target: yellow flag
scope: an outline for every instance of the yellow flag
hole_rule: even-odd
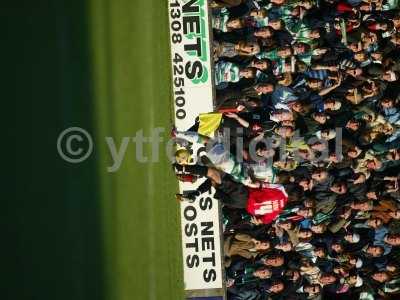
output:
[[[208,113],[204,114],[200,114],[199,117],[200,124],[199,125],[198,134],[210,137],[214,137],[214,132],[217,130],[221,123],[222,119],[222,113]]]

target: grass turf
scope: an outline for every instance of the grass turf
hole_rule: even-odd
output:
[[[131,143],[127,149],[127,154],[120,170],[114,174],[105,173],[106,164],[109,158],[108,149],[101,148],[100,170],[102,183],[103,207],[105,247],[107,272],[107,286],[110,293],[110,299],[138,299],[182,299],[182,284],[181,261],[177,204],[172,199],[175,183],[170,172],[163,144],[160,150],[160,161],[155,163],[140,163],[135,160],[135,147]],[[150,135],[152,128],[162,127],[168,132],[171,111],[168,25],[167,4],[160,1],[121,1],[92,1],[91,12],[92,51],[94,57],[97,113],[98,137],[113,136],[118,140],[125,136],[134,136],[137,130],[143,130],[144,135]],[[143,152],[151,158],[151,150],[148,145]]]
[[[123,136],[132,136],[142,128],[147,135],[154,126],[169,127],[171,111],[167,3],[159,0],[146,1],[110,0],[72,1],[54,0],[19,4],[14,18],[19,19],[9,30],[8,44],[13,46],[11,52],[19,58],[8,61],[13,71],[9,75],[19,85],[11,92],[24,101],[17,115],[17,163],[15,169],[18,177],[17,198],[8,205],[6,222],[9,234],[15,241],[15,248],[5,266],[10,299],[42,299],[70,300],[183,299],[181,263],[179,216],[178,207],[172,198],[176,185],[163,151],[160,164],[141,164],[135,161],[134,145],[130,143],[121,169],[112,175],[105,170],[112,163],[103,137],[112,136],[116,141]],[[89,131],[95,138],[95,149],[91,158],[82,164],[72,165],[61,160],[56,151],[56,141],[59,133],[69,126],[79,126]],[[151,152],[147,146],[145,153]]]

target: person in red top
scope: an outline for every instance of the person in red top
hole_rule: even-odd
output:
[[[258,219],[260,223],[267,224],[272,223],[282,211],[286,205],[288,200],[288,196],[283,186],[275,184],[269,184],[259,189],[249,189],[249,194],[246,208],[248,213],[254,216]]]
[[[184,191],[184,195],[180,195],[179,200],[188,200],[192,202],[201,194],[209,190],[213,186],[216,190],[214,197],[224,203],[225,205],[237,208],[246,208],[247,212],[254,217],[251,223],[258,224],[268,224],[275,220],[285,207],[288,200],[288,196],[283,185],[276,184],[260,183],[260,188],[250,188],[238,182],[235,182],[230,175],[216,169],[204,166],[196,165],[187,165],[183,166],[178,164],[174,164],[175,173],[184,174],[194,174],[203,177],[209,178],[193,191]]]

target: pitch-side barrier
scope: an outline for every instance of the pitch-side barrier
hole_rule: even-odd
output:
[[[196,117],[201,113],[214,111],[214,97],[212,47],[212,36],[209,9],[207,0],[169,0],[169,23],[171,50],[172,83],[175,119],[176,130],[186,130],[194,124]],[[182,246],[185,295],[186,299],[195,300],[221,300],[226,299],[226,294],[223,261],[223,245],[221,216],[221,208],[218,201],[213,198],[213,190],[201,196],[192,203],[182,202],[180,207],[181,211],[181,222]],[[187,190],[194,190],[201,183],[203,179],[193,183],[180,183],[180,192]],[[194,158],[201,145],[194,145],[192,150]]]

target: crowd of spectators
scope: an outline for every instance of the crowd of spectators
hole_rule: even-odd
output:
[[[180,180],[189,181],[206,178],[197,190],[184,193],[179,199],[193,201],[212,187],[223,205],[224,247],[228,299],[238,300],[285,299],[400,299],[400,88],[399,84],[400,58],[400,17],[398,0],[269,0],[216,0],[211,2],[212,11],[214,75],[216,90],[216,112],[200,115],[192,127],[183,132],[173,131],[181,150],[177,150],[174,168]],[[196,164],[189,162],[191,143],[203,143],[207,149]]]

